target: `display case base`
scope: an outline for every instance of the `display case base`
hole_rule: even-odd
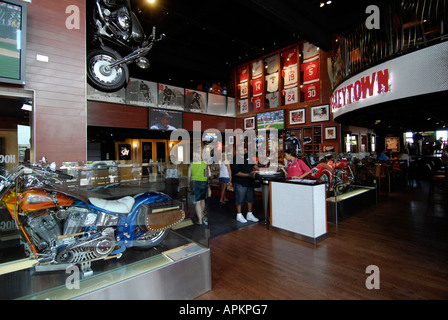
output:
[[[83,295],[74,299],[76,300],[191,300],[208,291],[211,290],[211,266],[210,249],[205,249],[200,252],[159,268],[129,279]]]
[[[356,214],[359,210],[377,204],[376,188],[367,187],[363,187],[346,193],[337,197],[333,197],[327,198],[326,202],[327,206],[327,221],[331,222],[336,224]]]

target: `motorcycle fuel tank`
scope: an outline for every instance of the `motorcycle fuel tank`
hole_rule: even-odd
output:
[[[46,209],[57,206],[68,206],[72,205],[74,200],[70,197],[64,194],[56,192],[49,193],[44,190],[40,189],[32,189],[24,192],[22,194],[19,204],[23,212],[30,212],[39,210]]]

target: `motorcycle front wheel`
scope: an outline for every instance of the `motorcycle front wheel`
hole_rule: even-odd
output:
[[[87,73],[88,83],[95,89],[105,92],[114,92],[119,90],[127,84],[127,78],[128,70],[125,64],[120,65],[113,68],[107,67],[112,63],[122,58],[117,55],[117,54],[99,49],[96,49],[89,52],[87,56]]]
[[[167,236],[170,230],[171,229],[167,229],[162,231],[152,233],[148,233],[140,237],[135,240],[134,241],[133,247],[135,248],[146,249],[154,247],[158,245],[163,242],[163,241]]]

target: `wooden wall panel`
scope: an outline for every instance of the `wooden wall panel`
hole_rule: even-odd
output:
[[[116,127],[126,128],[145,129],[149,127],[149,122],[148,108],[92,101],[88,101],[88,108],[87,117],[89,126]],[[184,128],[188,131],[193,131],[193,121],[201,121],[201,131],[212,128],[218,129],[219,131],[223,132],[227,129],[234,129],[239,128],[243,129],[243,119],[237,119],[229,117],[184,112],[183,122]]]
[[[207,129],[213,128],[223,132],[227,129],[235,129],[237,124],[235,118],[219,116],[201,114],[193,113],[184,113],[184,128],[189,131],[193,131],[193,121],[201,121],[201,131],[205,131]],[[244,128],[240,126],[239,128]]]
[[[35,90],[34,113],[34,147],[36,159],[46,156],[51,161],[55,161],[59,164],[64,161],[85,161],[87,157],[86,145],[87,137],[86,102],[85,39],[85,0],[39,0],[28,4],[27,56],[26,71],[27,72],[25,89]],[[66,14],[66,8],[72,4],[79,8],[80,29],[67,29],[66,21],[70,14]],[[48,56],[49,62],[41,62],[36,59],[36,54]]]
[[[89,126],[116,127],[124,128],[147,129],[149,128],[149,119],[148,108],[116,104],[88,101],[88,108],[87,117]]]

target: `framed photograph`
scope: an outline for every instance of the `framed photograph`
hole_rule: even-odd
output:
[[[289,125],[300,124],[304,124],[305,122],[305,109],[300,109],[296,110],[291,110],[290,113]]]
[[[328,127],[326,128],[325,129],[325,139],[328,140],[332,140],[336,139],[336,127]]]
[[[163,108],[168,108],[173,109],[184,110],[185,100],[185,93],[184,88],[158,83],[158,107]]]
[[[255,129],[255,117],[249,117],[244,119],[244,129],[246,130]]]
[[[311,122],[329,121],[329,105],[320,105],[322,106],[311,107]]]
[[[400,152],[400,138],[398,137],[386,137],[385,140],[385,146],[386,150],[391,150],[394,152]]]

